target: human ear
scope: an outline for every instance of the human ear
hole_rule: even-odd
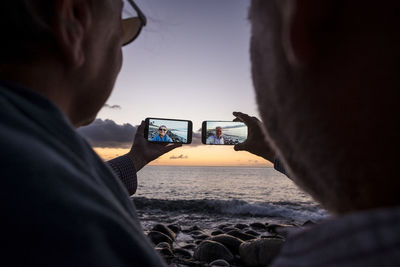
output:
[[[71,67],[77,68],[83,65],[85,61],[85,52],[84,47],[85,37],[91,23],[92,14],[88,1],[76,0],[56,0],[55,11],[56,16],[54,18],[53,30],[55,34],[55,37],[63,54],[64,62]]]
[[[330,6],[330,1],[312,0],[278,0],[282,13],[282,43],[289,63],[298,67],[303,67],[312,63],[317,57],[319,39],[322,35],[318,32],[322,29],[321,24],[327,14],[328,7]]]

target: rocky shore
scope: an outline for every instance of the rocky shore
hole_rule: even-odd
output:
[[[205,230],[195,225],[188,228],[184,228],[179,225],[175,224],[166,225],[162,224],[156,224],[150,229],[146,231],[147,236],[153,243],[156,249],[165,260],[170,267],[193,266],[193,267],[220,266],[245,267],[268,266],[279,253],[289,231],[303,226],[294,225],[272,224],[260,222],[255,222],[250,224],[221,224],[215,229],[211,230]],[[305,225],[312,224],[314,222],[306,222]]]

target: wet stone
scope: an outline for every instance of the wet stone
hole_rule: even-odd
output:
[[[192,244],[188,244],[181,247],[184,249],[192,250],[196,248],[196,245]]]
[[[259,230],[267,230],[267,226],[265,224],[258,222],[256,222],[249,225],[254,229]]]
[[[168,228],[176,234],[179,234],[177,233],[181,232],[182,229],[180,225],[175,224],[172,224],[168,225]]]
[[[173,240],[177,239],[176,238],[176,234],[170,229],[166,226],[162,224],[159,224],[155,225],[152,229],[152,231],[157,231],[162,233],[168,236]]]
[[[214,241],[222,244],[227,248],[228,248],[233,255],[238,255],[239,253],[239,248],[240,246],[243,242],[244,241],[240,239],[230,235],[224,234],[220,234],[222,235],[213,236],[206,240],[209,240]]]
[[[256,239],[256,237],[245,233],[240,232],[242,231],[235,230],[233,230],[226,233],[226,234],[236,237],[244,241],[255,239]]]
[[[195,249],[194,254],[194,259],[202,261],[209,263],[215,260],[222,259],[228,261],[226,262],[230,262],[234,260],[234,256],[233,255],[225,246],[220,243],[208,240],[204,240],[206,241],[201,242],[199,246]]]
[[[230,231],[235,230],[240,231],[240,229],[233,227],[225,227],[221,230],[226,233]]]
[[[189,232],[197,230],[202,230],[199,226],[195,225],[193,226],[188,229],[189,231]]]
[[[231,224],[221,224],[223,225],[219,225],[217,228],[222,230],[222,229],[226,227],[230,227],[233,225]]]
[[[241,230],[242,230],[249,227],[249,226],[245,224],[239,224],[241,223],[237,224],[233,227],[240,229]]]
[[[219,260],[216,260],[212,262],[208,265],[210,265],[210,267],[228,267],[231,265],[228,262],[222,259],[217,259]]]
[[[256,237],[260,235],[259,233],[253,230],[248,230],[244,232],[244,233],[255,236]]]
[[[194,235],[193,237],[198,240],[203,240],[207,238],[209,238],[209,236],[204,234],[200,234],[202,235]]]
[[[267,238],[263,239],[258,239],[245,242],[241,245],[239,249],[241,260],[245,266],[268,266],[278,255],[284,243],[283,239],[273,238]]]
[[[188,250],[181,248],[175,248],[173,251],[174,255],[183,257],[184,258],[191,258],[192,256],[192,252],[191,254]]]
[[[160,242],[162,243],[158,243],[156,246],[156,250],[158,248],[163,249],[161,248],[166,248],[171,249],[171,245],[169,243],[165,242]]]
[[[170,237],[160,232],[156,231],[150,231],[147,235],[149,239],[153,242],[154,245],[156,245],[162,242],[166,242],[172,245],[173,241]]]
[[[156,248],[156,252],[157,251],[163,256],[169,257],[173,257],[174,255],[172,251],[170,250],[172,249],[166,248]]]
[[[218,230],[214,231],[210,234],[213,236],[221,234],[223,234],[225,233],[221,230]]]
[[[201,230],[195,230],[188,233],[193,236],[202,235],[207,234],[203,231]]]

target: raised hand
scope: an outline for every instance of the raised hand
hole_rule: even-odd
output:
[[[133,145],[129,153],[125,154],[133,161],[135,168],[137,172],[147,164],[152,161],[164,154],[178,147],[182,146],[182,144],[178,144],[164,143],[163,144],[157,143],[152,143],[147,141],[144,137],[145,121],[142,121],[140,126],[137,129]]]
[[[262,127],[262,123],[259,119],[255,117],[251,117],[247,114],[240,112],[233,112],[233,114],[236,118],[233,120],[242,122],[246,124],[248,128],[248,137],[246,141],[242,143],[235,145],[234,148],[237,151],[247,151],[258,156],[260,156],[271,162],[274,162],[275,153],[269,143],[265,139],[265,135]]]

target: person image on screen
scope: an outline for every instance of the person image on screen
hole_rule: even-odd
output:
[[[216,131],[216,134],[211,136],[207,138],[206,143],[207,144],[224,144],[224,139],[222,135],[222,127],[218,126],[215,131]]]
[[[158,130],[159,132],[159,134],[152,139],[152,141],[165,142],[173,142],[173,140],[166,134],[167,132],[167,127],[165,125],[161,125]]]

